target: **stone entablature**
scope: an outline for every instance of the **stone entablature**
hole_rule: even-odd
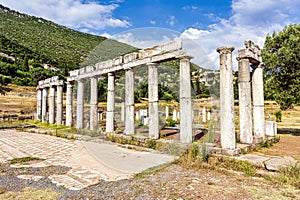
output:
[[[53,76],[55,77],[48,78],[44,80],[39,81],[38,83],[37,90],[39,89],[48,88],[51,86],[62,86],[64,84],[62,80],[59,80],[59,76]]]
[[[110,72],[114,73],[118,71],[127,70],[149,63],[161,62],[169,59],[181,57],[186,55],[186,52],[182,50],[182,44],[181,40],[175,40],[168,43],[141,50],[137,52],[130,53],[123,56],[120,56],[113,59],[97,63],[94,65],[81,68],[81,69],[70,71],[70,75],[67,80],[70,81],[75,81],[81,79],[83,79],[110,73]]]
[[[250,40],[245,41],[245,49],[238,50],[238,60],[241,59],[245,58],[249,59],[250,63],[257,64],[262,63],[261,51],[258,45],[257,45],[253,42]]]

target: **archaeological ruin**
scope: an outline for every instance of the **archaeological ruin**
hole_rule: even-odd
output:
[[[125,71],[125,101],[122,105],[121,110],[121,118],[125,123],[125,134],[130,135],[135,134],[135,117],[138,118],[145,114],[141,112],[135,112],[134,91],[134,74],[133,69],[146,65],[148,69],[148,109],[146,112],[148,116],[149,138],[159,139],[159,126],[158,69],[163,61],[175,59],[179,59],[180,63],[179,74],[180,72],[180,98],[179,96],[180,110],[178,114],[174,108],[172,118],[180,117],[179,135],[181,143],[191,143],[193,139],[193,114],[196,112],[192,109],[191,86],[190,63],[191,56],[186,53],[182,48],[182,42],[179,40],[175,40],[168,43],[141,50],[118,57],[107,61],[101,62],[72,71],[66,82],[66,101],[65,116],[63,119],[63,82],[58,77],[54,77],[44,80],[39,81],[37,88],[37,109],[36,118],[43,122],[48,122],[51,124],[64,124],[67,126],[74,126],[78,129],[83,129],[87,127],[91,130],[98,130],[99,126],[98,95],[98,91],[97,87],[100,76],[107,76],[108,83],[105,132],[110,133],[115,132],[115,73],[121,71]],[[263,63],[260,54],[260,48],[251,41],[245,41],[245,48],[238,51],[238,63],[239,113],[240,139],[241,143],[250,144],[254,144],[264,140],[266,136],[274,136],[276,133],[276,123],[271,121],[265,122],[264,111],[263,80]],[[221,47],[217,49],[220,57],[220,136],[221,149],[237,150],[234,103],[234,95],[233,84],[234,80],[233,73],[232,53],[235,47]],[[85,127],[84,120],[84,95],[86,89],[84,85],[85,79],[90,81],[89,125]],[[204,107],[197,113],[203,113],[202,121],[210,120],[210,112],[206,112],[206,108]],[[76,85],[77,93],[76,101],[73,98],[73,86]],[[169,107],[165,107],[165,115],[169,118]],[[76,102],[76,113],[73,109],[73,104]],[[252,68],[252,79],[250,75]]]

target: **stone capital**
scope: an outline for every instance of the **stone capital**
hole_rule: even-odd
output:
[[[177,57],[179,60],[186,60],[190,61],[193,57],[194,56],[186,55],[181,55]]]
[[[155,63],[151,62],[146,64],[148,65],[146,66],[151,67],[158,67],[159,65],[159,63]]]
[[[216,49],[217,52],[221,54],[225,54],[232,53],[232,51],[236,48],[232,46],[222,46],[224,47],[220,47]]]
[[[236,58],[237,61],[248,60],[250,63],[249,58],[250,57],[244,56],[240,56],[242,57],[239,56],[237,57]]]

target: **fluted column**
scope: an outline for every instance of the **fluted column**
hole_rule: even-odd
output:
[[[238,76],[239,98],[239,112],[240,134],[240,139],[241,143],[243,143],[252,144],[253,140],[252,127],[252,115],[251,94],[250,73],[250,67],[248,58],[237,58],[238,60]]]
[[[149,120],[149,137],[154,139],[158,139],[159,137],[159,123],[158,106],[158,102],[159,98],[158,97],[158,71],[157,73],[158,64],[154,63],[149,63],[148,66],[148,100]]]
[[[62,124],[63,112],[63,86],[61,85],[57,85],[57,92],[56,109],[56,124],[58,125]]]
[[[77,103],[76,120],[76,128],[79,129],[83,129],[84,127],[84,81],[85,80],[81,79],[77,81]]]
[[[93,77],[91,78],[90,79],[90,130],[97,130],[98,126],[98,79],[97,77]]]
[[[180,59],[180,141],[183,143],[191,143],[192,141],[192,110],[191,91],[191,87],[190,66],[190,58],[192,58],[187,56],[185,57],[178,58]]]
[[[258,142],[262,141],[265,137],[264,130],[264,120],[265,122],[264,115],[264,103],[263,82],[263,70],[261,65],[252,68],[254,69],[252,77],[252,86],[253,106],[253,129],[255,141]]]
[[[47,108],[47,103],[48,105],[47,99],[48,101],[48,88],[44,87],[46,88],[43,88],[42,93],[42,122],[46,122]]]
[[[37,90],[37,110],[36,119],[40,121],[42,121],[42,97],[43,99],[42,95],[42,91],[39,87]]]
[[[113,132],[114,130],[114,118],[115,100],[115,77],[114,73],[108,73],[108,81],[107,98],[107,104],[106,121],[106,132]]]
[[[135,130],[134,117],[134,74],[132,70],[127,70],[125,73],[125,96],[125,133],[128,134],[134,134]]]
[[[66,100],[66,126],[72,126],[73,116],[73,85],[69,82],[67,82]]]
[[[233,85],[232,62],[232,52],[234,49],[234,47],[221,47],[216,50],[220,55],[220,121],[221,143],[221,147],[227,149],[235,149],[236,147],[235,122],[234,124],[234,94]]]

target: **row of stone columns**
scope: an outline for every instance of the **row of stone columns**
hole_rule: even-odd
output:
[[[43,122],[48,122],[51,124],[62,124],[63,114],[63,82],[58,79],[58,77],[54,77],[41,81],[39,81],[39,85],[37,87],[37,119]],[[56,95],[56,100],[55,98]],[[56,106],[55,104],[56,101]]]
[[[238,63],[238,67],[239,107],[240,138],[240,142],[249,144],[256,143],[264,140],[265,136],[264,119],[264,105],[262,61],[260,55],[260,48],[251,41],[245,41],[246,49],[242,50],[239,50]],[[221,147],[225,149],[235,149],[236,147],[235,118],[234,113],[234,95],[233,84],[232,61],[232,52],[235,47],[221,47],[216,50],[220,55],[220,121],[221,143]],[[253,69],[252,81],[250,75],[250,64]],[[251,80],[252,82],[252,89],[251,86]],[[252,97],[253,101],[251,99],[251,93]]]

